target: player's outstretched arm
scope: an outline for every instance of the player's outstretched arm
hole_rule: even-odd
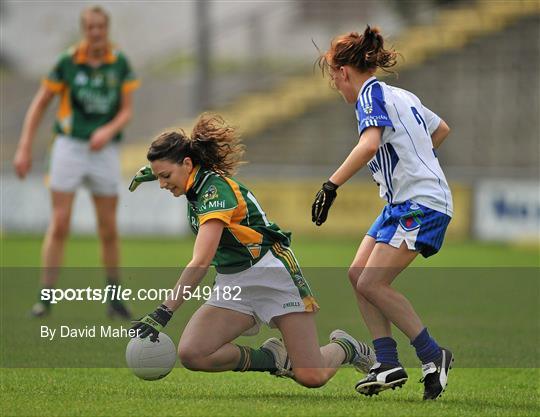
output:
[[[221,220],[215,219],[210,219],[200,226],[194,246],[193,255],[192,259],[183,271],[172,293],[180,295],[176,297],[169,298],[163,303],[173,311],[176,311],[184,301],[184,297],[181,296],[186,291],[193,291],[199,284],[205,276],[217,250],[225,224]]]
[[[324,183],[321,189],[317,194],[314,202],[312,206],[312,220],[318,227],[326,221],[329,210],[337,195],[337,188],[342,185],[358,171],[367,164],[376,153],[380,144],[382,132],[382,128],[378,127],[369,127],[362,132],[359,142],[339,168],[335,172],[328,181]]]
[[[439,125],[435,131],[431,135],[433,146],[436,149],[440,146],[445,139],[446,139],[450,132],[450,128],[449,127],[444,120],[441,119]]]
[[[361,135],[358,143],[346,159],[330,178],[331,182],[339,186],[343,185],[347,181],[357,172],[366,165],[376,153],[380,145],[383,127],[371,127],[365,129]]]
[[[19,178],[23,178],[27,175],[31,168],[32,160],[32,145],[35,133],[45,111],[54,96],[54,92],[50,90],[43,84],[36,94],[27,112],[25,117],[21,134],[16,153],[13,162],[14,169]]]
[[[139,337],[144,338],[150,336],[152,342],[156,340],[159,333],[171,318],[174,312],[180,307],[184,300],[187,293],[193,291],[200,283],[206,274],[217,250],[225,224],[221,220],[215,219],[210,219],[200,226],[195,243],[193,253],[192,259],[183,271],[173,290],[172,296],[168,297],[154,312],[136,321],[132,328],[138,331]]]

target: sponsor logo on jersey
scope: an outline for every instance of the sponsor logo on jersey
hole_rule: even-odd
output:
[[[385,115],[369,115],[368,113],[368,118],[367,116],[364,120],[368,121],[371,120],[389,120],[387,116]]]
[[[208,210],[215,209],[226,209],[226,204],[225,200],[222,200],[218,201],[211,201],[207,203],[202,203],[198,204],[195,208],[196,213],[201,215],[205,214]]]
[[[371,105],[367,104],[366,105],[362,107],[366,115],[370,115],[372,113],[373,109],[373,107]]]
[[[224,199],[220,201],[210,201],[208,204],[208,208],[210,209],[214,208],[218,208],[225,209],[226,208]]]
[[[197,217],[195,216],[190,216],[190,225],[195,234],[196,232],[197,234],[199,227],[199,221]]]
[[[103,86],[104,82],[104,78],[102,74],[96,74],[96,75],[92,77],[91,84],[92,88],[93,87],[99,88]]]

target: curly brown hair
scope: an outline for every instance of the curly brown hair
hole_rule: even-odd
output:
[[[182,129],[171,130],[163,132],[154,139],[147,153],[147,159],[151,162],[157,160],[166,160],[180,164],[187,157],[191,158],[194,164],[226,176],[234,175],[242,160],[245,150],[238,133],[237,129],[231,126],[218,114],[204,113],[199,117],[189,137]]]
[[[336,69],[345,65],[349,65],[362,72],[373,71],[379,68],[386,72],[394,72],[388,69],[396,65],[398,53],[393,50],[384,48],[384,40],[380,32],[379,28],[367,26],[362,35],[357,32],[352,32],[338,36],[332,40],[330,49],[320,55],[316,62],[319,66],[323,74],[328,73],[332,69]]]

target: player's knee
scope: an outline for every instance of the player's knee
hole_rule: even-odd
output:
[[[118,234],[116,228],[117,227],[112,226],[110,227],[100,226],[98,231],[101,241],[105,243],[111,243],[115,242],[118,238]]]
[[[297,382],[305,387],[310,388],[318,388],[322,386],[326,383],[328,379],[326,373],[324,369],[314,368],[294,368],[295,379]]]
[[[348,271],[348,277],[350,282],[353,287],[353,288],[357,286],[358,279],[362,272],[364,268],[363,266],[351,266]]]
[[[188,346],[184,346],[180,345],[178,348],[178,356],[183,366],[188,369],[195,371],[204,369],[204,359],[198,351],[194,347]]]
[[[70,226],[69,217],[60,215],[55,215],[53,218],[49,228],[49,233],[51,237],[55,240],[64,240],[68,237],[69,233]]]
[[[356,284],[356,290],[358,294],[367,299],[370,300],[373,298],[374,293],[376,290],[374,286],[369,280],[363,279],[358,279],[357,283]]]

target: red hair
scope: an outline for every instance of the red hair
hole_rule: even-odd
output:
[[[348,65],[353,67],[362,72],[373,71],[379,68],[387,72],[393,72],[388,69],[396,65],[397,61],[397,53],[392,49],[384,49],[384,40],[377,27],[372,28],[368,25],[362,35],[357,32],[352,32],[338,36],[332,40],[330,49],[324,53],[318,58],[317,62],[323,74],[331,69],[336,69],[340,67]]]

